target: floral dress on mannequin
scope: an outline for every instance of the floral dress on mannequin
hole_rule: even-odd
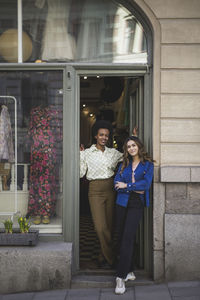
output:
[[[53,106],[43,107],[40,106],[32,109],[29,130],[29,134],[32,143],[31,147],[30,178],[29,196],[28,211],[28,216],[36,216],[34,223],[39,224],[40,222],[48,224],[49,222],[49,217],[55,216],[56,210],[56,197],[58,193],[59,184],[59,180],[58,176],[59,172],[59,159],[58,155],[59,147],[59,142],[61,142],[61,116],[59,111]]]

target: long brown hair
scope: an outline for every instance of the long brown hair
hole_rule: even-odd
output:
[[[127,146],[128,140],[129,142],[131,140],[135,142],[138,147],[138,155],[140,159],[140,160],[143,164],[145,161],[154,162],[154,161],[148,154],[145,150],[143,144],[139,138],[135,136],[130,136],[125,140],[123,148],[124,152],[123,153],[123,160],[121,169],[120,173],[124,172],[123,171],[129,164],[132,159],[131,155],[128,153]]]

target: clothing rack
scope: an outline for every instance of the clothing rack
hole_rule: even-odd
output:
[[[4,105],[8,104],[8,100],[14,101],[15,121],[15,154],[14,152],[15,160],[15,179],[14,184],[15,204],[15,210],[11,212],[0,212],[0,215],[7,215],[11,216],[12,221],[13,219],[13,215],[17,213],[18,202],[17,195],[17,101],[15,97],[14,96],[10,96],[4,95],[6,96],[1,95],[3,96],[0,96],[0,102],[2,98],[4,101],[3,105]]]

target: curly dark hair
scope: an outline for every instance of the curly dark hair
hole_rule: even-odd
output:
[[[112,125],[109,121],[103,120],[99,120],[97,121],[96,121],[94,125],[92,127],[92,143],[95,143],[96,139],[95,141],[95,137],[98,133],[98,130],[101,129],[108,129],[109,131],[109,146],[112,146],[112,138],[113,130]]]
[[[138,154],[141,162],[144,163],[146,161],[154,162],[154,161],[148,154],[145,150],[144,148],[144,144],[141,141],[137,136],[130,136],[125,140],[123,148],[124,152],[123,153],[123,160],[121,169],[120,173],[124,172],[123,171],[129,164],[132,159],[131,155],[128,153],[127,146],[128,141],[133,140],[136,144],[138,147]]]

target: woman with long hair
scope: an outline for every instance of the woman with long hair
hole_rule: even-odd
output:
[[[120,165],[114,180],[115,189],[117,190],[116,213],[116,230],[118,234],[118,239],[119,259],[117,267],[117,272],[115,294],[123,294],[125,291],[125,282],[129,280],[133,280],[136,278],[133,272],[132,265],[132,259],[134,251],[134,241],[137,229],[141,220],[143,215],[144,205],[149,206],[149,190],[152,182],[154,166],[153,163],[153,159],[145,152],[143,144],[137,136],[132,136],[127,138],[124,144],[123,162]]]

